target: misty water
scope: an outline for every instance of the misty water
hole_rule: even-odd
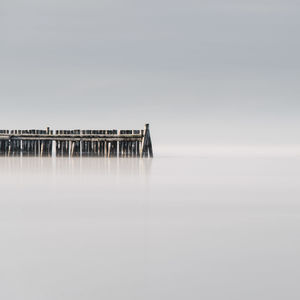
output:
[[[292,156],[282,157],[212,157],[206,156],[182,157],[164,155],[152,159],[56,158],[0,158],[0,179],[1,185],[0,218],[1,243],[0,254],[0,299],[10,300],[111,299],[265,299],[299,299],[300,251],[299,229],[300,225],[300,157]]]

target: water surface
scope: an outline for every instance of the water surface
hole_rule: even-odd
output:
[[[294,157],[230,157],[172,157],[166,156],[153,159],[51,158],[0,158],[0,182],[1,189],[0,212],[0,236],[1,240],[0,257],[0,298],[8,300],[99,299],[255,299],[299,299],[298,279],[300,275],[300,241],[299,237],[300,221],[300,158]]]

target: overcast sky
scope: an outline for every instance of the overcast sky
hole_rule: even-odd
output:
[[[0,8],[0,128],[29,128],[51,126],[55,128],[141,128],[145,121],[150,122],[154,141],[159,144],[167,143],[172,144],[181,142],[177,135],[184,136],[183,142],[194,144],[299,144],[300,113],[300,61],[299,56],[300,2],[289,0],[208,1],[148,0],[81,0],[77,1],[59,0],[1,0]]]

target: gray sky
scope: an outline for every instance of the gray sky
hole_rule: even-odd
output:
[[[189,144],[299,144],[300,44],[299,40],[300,10],[299,2],[290,0],[230,1],[155,0],[151,1],[107,0],[103,1],[31,0],[23,1],[2,0],[0,4],[0,128],[26,128],[51,126],[55,128],[140,128],[146,120],[151,123],[152,134],[155,144],[181,143],[175,135],[184,135],[183,141]]]

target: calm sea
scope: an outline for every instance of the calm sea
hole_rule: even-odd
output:
[[[151,159],[35,158],[0,158],[0,299],[11,300],[76,300],[145,299],[149,300],[216,299],[240,300],[249,299],[299,299],[300,255],[300,157],[196,157],[166,156]]]

